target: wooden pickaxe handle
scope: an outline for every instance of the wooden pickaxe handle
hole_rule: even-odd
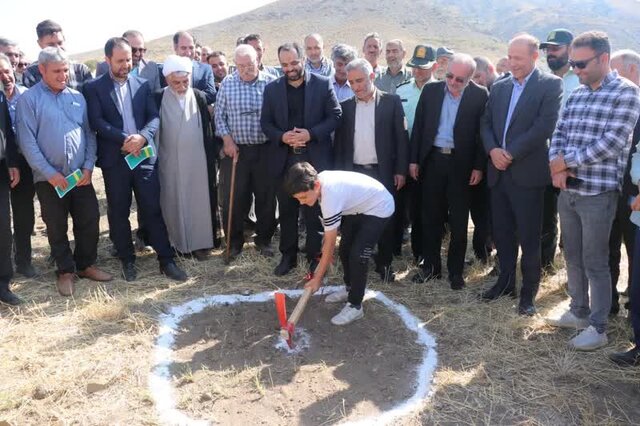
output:
[[[309,300],[312,295],[312,289],[305,288],[303,293],[300,299],[296,305],[292,313],[289,318],[288,323],[295,326],[300,318]]]

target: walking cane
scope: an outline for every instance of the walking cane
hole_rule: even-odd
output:
[[[230,263],[230,251],[231,237],[232,217],[234,201],[235,182],[236,174],[236,168],[239,155],[238,151],[234,157],[233,157],[231,173],[230,193],[229,196],[229,205],[227,226],[226,237],[226,248],[224,261],[226,265]]]

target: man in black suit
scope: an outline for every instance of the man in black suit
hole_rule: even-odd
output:
[[[297,200],[291,197],[281,185],[285,173],[293,164],[304,161],[309,162],[319,172],[332,168],[333,164],[331,135],[340,119],[341,111],[331,81],[326,77],[304,72],[304,55],[301,47],[295,43],[286,43],[278,48],[278,57],[285,75],[265,86],[260,123],[263,131],[269,140],[269,172],[277,179],[279,210],[279,221],[281,229],[280,246],[282,258],[274,273],[279,276],[287,274],[297,263],[298,241],[298,213],[300,206]],[[313,207],[302,206],[306,227],[306,256],[312,273],[314,269],[321,251],[321,235],[320,210],[317,204]]]
[[[98,150],[97,163],[102,169],[106,190],[110,231],[118,256],[121,260],[123,277],[128,281],[134,281],[137,277],[129,217],[133,191],[135,191],[138,205],[145,223],[145,228],[152,246],[157,253],[161,272],[173,280],[186,281],[187,275],[176,266],[159,203],[160,190],[155,155],[146,159],[131,171],[125,160],[125,156],[130,154],[139,155],[142,148],[148,145],[156,150],[153,139],[159,125],[159,113],[147,80],[130,75],[132,64],[131,47],[126,39],[117,37],[108,40],[105,46],[105,58],[110,67],[110,72],[86,85],[85,89],[90,125],[97,135]]]
[[[562,98],[562,79],[542,72],[534,66],[538,57],[538,40],[525,33],[512,39],[509,44],[508,53],[512,76],[494,82],[481,125],[481,133],[485,149],[490,157],[487,169],[488,184],[491,189],[491,202],[494,236],[500,264],[500,274],[496,284],[480,296],[486,300],[492,300],[506,294],[516,297],[516,267],[519,243],[522,250],[521,264],[523,281],[518,312],[522,315],[532,315],[536,312],[534,302],[541,275],[540,242],[544,188],[550,183],[547,142],[553,132],[558,116]]]
[[[408,137],[405,126],[404,112],[399,96],[381,91],[374,86],[375,74],[371,65],[365,58],[352,60],[346,67],[348,81],[355,96],[342,102],[343,117],[335,133],[334,146],[336,169],[363,173],[381,182],[390,193],[394,194],[404,186],[408,169]],[[394,281],[394,275],[391,266],[393,254],[394,224],[392,219],[387,224],[378,244],[378,254],[376,258],[376,270],[384,281]]]
[[[471,81],[476,65],[472,57],[465,54],[454,54],[448,63],[445,80],[426,85],[421,94],[416,111],[416,116],[412,133],[410,174],[414,180],[421,174],[420,182],[422,198],[424,262],[412,281],[419,282],[440,277],[441,267],[441,249],[444,226],[447,219],[451,233],[447,263],[451,288],[458,291],[464,287],[463,271],[466,248],[470,198],[470,186],[478,185],[482,181],[485,156],[479,139],[480,123],[488,96],[487,90]]]

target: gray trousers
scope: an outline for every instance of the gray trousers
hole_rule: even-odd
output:
[[[616,211],[619,192],[612,191],[592,196],[586,196],[562,190],[558,200],[558,206],[568,278],[568,285],[571,299],[570,311],[579,318],[589,317],[589,322],[600,334],[606,330],[611,301],[611,277],[609,269],[609,238],[612,224]]]

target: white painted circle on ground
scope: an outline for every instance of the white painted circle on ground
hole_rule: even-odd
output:
[[[263,303],[274,299],[274,291],[247,296],[239,294],[206,296],[171,308],[169,313],[159,316],[159,331],[155,345],[155,364],[149,376],[149,385],[160,420],[163,424],[176,425],[207,425],[209,422],[193,419],[176,408],[175,390],[171,383],[170,366],[173,362],[173,348],[178,330],[178,324],[187,317],[198,313],[208,307],[241,303]],[[414,394],[391,409],[374,416],[347,423],[349,425],[388,424],[421,408],[432,393],[431,386],[437,361],[436,344],[434,337],[426,330],[423,323],[404,306],[391,300],[381,292],[368,290],[365,299],[376,299],[400,317],[407,329],[416,333],[416,343],[424,347],[422,361],[417,368]],[[303,290],[282,290],[288,297],[300,297]],[[323,296],[343,288],[341,286],[323,287]]]

